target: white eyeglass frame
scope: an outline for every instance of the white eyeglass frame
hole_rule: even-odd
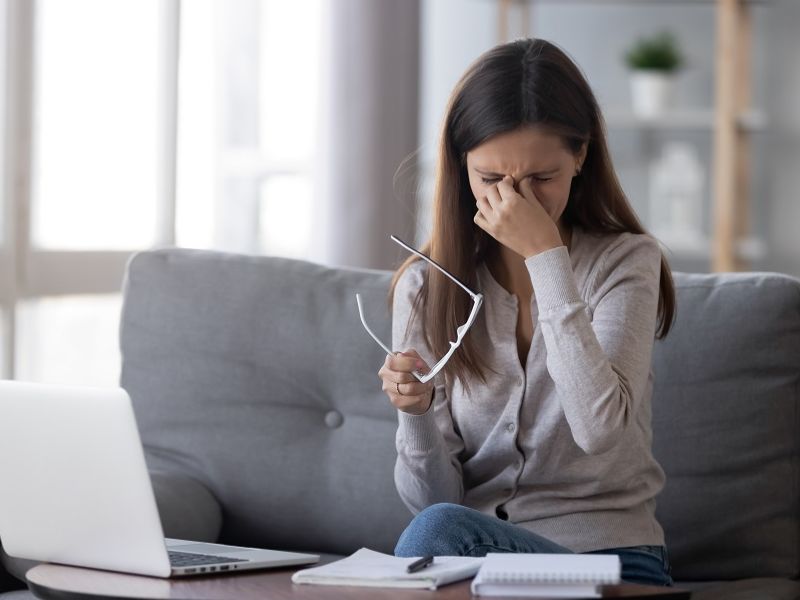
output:
[[[415,378],[422,383],[428,382],[438,374],[461,344],[467,332],[474,323],[483,302],[483,295],[475,292],[470,289],[462,282],[435,261],[392,234],[390,238],[408,251],[424,260],[437,269],[469,294],[473,301],[473,306],[466,322],[457,328],[457,337],[455,341],[449,341],[450,348],[446,354],[430,368],[427,374],[417,370],[412,372]],[[388,346],[381,341],[368,325],[365,318],[360,293],[355,293],[361,322],[367,332],[384,351],[391,355],[395,354]]]

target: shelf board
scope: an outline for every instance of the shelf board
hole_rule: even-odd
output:
[[[623,129],[655,129],[712,131],[714,127],[715,115],[713,109],[693,109],[673,110],[654,117],[645,117],[636,114],[629,109],[612,108],[603,111],[608,128]],[[763,112],[756,110],[750,110],[741,114],[737,120],[739,126],[743,131],[754,132],[764,130],[768,124]]]
[[[711,242],[708,238],[696,239],[683,239],[657,232],[653,234],[667,254],[676,258],[693,259],[709,259],[711,255]],[[760,260],[766,257],[767,253],[766,243],[760,238],[750,236],[736,241],[736,256],[746,261]]]

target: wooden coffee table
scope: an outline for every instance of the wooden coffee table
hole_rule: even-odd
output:
[[[445,586],[436,591],[402,590],[385,588],[341,587],[293,584],[290,578],[295,568],[166,580],[156,578],[50,564],[41,564],[29,570],[26,575],[29,588],[41,600],[119,600],[124,599],[245,600],[249,599],[270,600],[327,600],[347,598],[362,600],[465,600],[471,598],[469,580]],[[632,584],[604,587],[603,598],[643,599],[659,597],[665,600],[690,600],[690,591]]]

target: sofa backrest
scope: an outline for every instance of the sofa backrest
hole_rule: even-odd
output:
[[[358,315],[354,292],[362,293],[375,331],[386,340],[391,340],[386,298],[390,273],[373,271],[336,270],[300,261],[178,249],[141,252],[130,261],[126,279],[120,337],[123,363],[121,382],[132,397],[150,469],[185,473],[204,483],[220,501],[223,511],[222,542],[346,554],[362,546],[390,552],[411,515],[396,493],[393,478],[397,414],[381,390],[377,374],[385,355],[363,330]]]
[[[666,485],[658,500],[657,516],[665,529],[675,579],[690,580],[734,579],[775,576],[798,577],[800,566],[800,280],[773,273],[753,273],[705,275],[675,273],[679,309],[673,331],[654,347],[655,387],[653,401],[654,453],[668,475]]]
[[[206,484],[224,506],[223,542],[347,553],[363,545],[389,552],[411,516],[397,496],[393,482],[395,413],[382,393],[376,373],[385,356],[359,323],[354,293],[363,293],[370,323],[382,339],[390,341],[390,319],[386,303],[389,272],[333,269],[300,261],[178,249],[142,252],[129,263],[121,328],[122,384],[133,398],[150,466],[191,475]],[[679,311],[672,332],[654,346],[655,389],[653,403],[654,453],[668,475],[665,489],[658,499],[658,517],[665,530],[676,581],[800,575],[800,436],[800,280],[776,274],[675,275]]]

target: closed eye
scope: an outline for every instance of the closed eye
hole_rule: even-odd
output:
[[[500,181],[500,178],[487,178],[481,177],[481,181],[485,184],[493,184]],[[538,177],[532,176],[531,178],[539,182],[543,182],[550,181],[553,177]]]

